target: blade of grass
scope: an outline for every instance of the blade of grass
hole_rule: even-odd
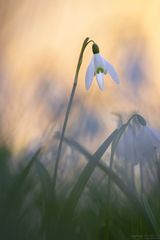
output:
[[[97,150],[93,155],[90,155],[90,160],[85,167],[80,175],[69,196],[66,202],[61,214],[60,219],[63,219],[66,215],[72,216],[73,213],[77,204],[84,189],[97,164],[103,155],[110,145],[113,140],[116,137],[117,131],[116,129],[100,146]],[[64,139],[66,139],[65,137]]]
[[[44,204],[42,208],[43,211],[42,216],[42,225],[45,237],[45,239],[49,240],[53,239],[54,230],[56,215],[57,217],[57,212],[55,206],[55,201],[53,193],[53,190],[52,179],[48,171],[42,163],[38,160],[36,162],[36,167],[40,180],[42,192],[42,200]]]
[[[13,210],[14,210],[19,207],[19,204],[22,204],[22,200],[24,192],[23,191],[26,186],[26,179],[30,172],[33,165],[39,154],[41,149],[38,149],[34,155],[33,154],[29,162],[24,168],[13,178],[13,182],[7,191],[6,200],[5,198],[4,206],[1,208],[4,209],[3,215],[3,219],[5,222],[5,219],[9,218],[9,217]],[[12,198],[12,202],[11,200]]]
[[[149,219],[150,219],[150,222],[152,222],[152,226],[153,226],[156,233],[158,236],[160,233],[160,229],[158,225],[157,221],[154,215],[149,203],[147,199],[144,195],[143,193],[142,199],[144,206],[145,209]]]
[[[53,188],[52,190],[52,180],[47,170],[42,163],[38,160],[36,162],[36,167],[40,180],[43,192],[43,195],[45,199],[46,204],[47,206],[47,202],[49,201]]]
[[[12,203],[14,198],[15,196],[15,199],[18,194],[18,192],[20,192],[22,187],[23,187],[25,181],[33,165],[33,164],[37,158],[41,150],[42,149],[38,149],[36,152],[31,158],[29,162],[20,172],[17,176],[15,180],[15,181],[11,187],[10,191],[8,195],[8,199],[10,202],[10,195],[12,199]]]

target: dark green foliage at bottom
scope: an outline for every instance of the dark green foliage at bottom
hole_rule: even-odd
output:
[[[0,149],[0,239],[5,240],[37,240],[66,239],[73,240],[113,240],[144,239],[148,236],[153,236],[158,239],[160,220],[160,197],[159,184],[155,185],[152,190],[145,196],[144,201],[139,197],[140,204],[137,206],[135,202],[128,194],[126,190],[125,195],[120,189],[118,185],[111,181],[111,186],[110,197],[108,194],[108,177],[102,169],[98,169],[92,176],[88,175],[84,187],[76,180],[72,179],[72,185],[66,183],[65,187],[54,191],[51,175],[44,164],[40,160],[40,151],[31,157],[23,159],[15,167],[12,161],[10,154],[5,147]],[[74,197],[76,182],[83,192],[78,192],[78,199],[72,201],[71,196]],[[95,161],[89,170],[91,174],[91,169],[98,168]],[[136,191],[134,196],[137,197]],[[80,174],[79,180],[82,176]]]

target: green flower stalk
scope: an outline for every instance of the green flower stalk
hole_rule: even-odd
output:
[[[94,42],[91,40],[89,40],[88,36],[84,41],[82,46],[76,70],[73,84],[70,97],[68,104],[67,109],[65,116],[64,122],[60,139],[58,148],[56,160],[54,173],[53,178],[53,185],[54,189],[55,189],[57,177],[58,167],[61,155],[62,145],[68,120],[72,104],[75,93],[78,80],[79,73],[83,58],[83,55],[85,50],[87,46],[90,42]]]

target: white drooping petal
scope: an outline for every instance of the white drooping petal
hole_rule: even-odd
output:
[[[104,73],[100,72],[96,74],[96,77],[99,88],[102,90],[104,89],[104,79],[103,79],[104,77]]]
[[[94,54],[94,64],[95,70],[98,68],[104,68],[104,62],[102,56],[98,53],[96,54]]]
[[[107,61],[104,59],[103,58],[104,63],[104,67],[106,72],[108,72],[113,80],[118,84],[120,83],[118,75],[115,70],[113,66]]]
[[[88,90],[90,87],[92,83],[94,76],[94,70],[95,72],[94,65],[94,58],[92,57],[90,64],[89,64],[86,72],[85,81],[86,89]]]
[[[160,140],[159,133],[154,129],[146,125],[147,126],[144,126],[138,136],[137,136],[139,140],[139,143],[137,143],[137,149],[142,152],[143,156],[146,159],[150,158],[151,160],[151,157],[154,153],[157,148],[159,152],[160,146]]]
[[[150,131],[152,137],[152,141],[155,147],[160,147],[160,133],[154,129],[149,127],[148,128]]]

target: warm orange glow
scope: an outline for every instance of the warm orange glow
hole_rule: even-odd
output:
[[[80,74],[77,93],[77,98],[82,100],[85,107],[93,109],[101,117],[103,122],[108,118],[108,114],[114,112],[124,113],[125,112],[138,111],[142,114],[155,126],[160,127],[159,120],[160,73],[159,69],[160,57],[160,32],[158,27],[159,21],[159,16],[160,2],[156,0],[150,1],[141,0],[129,1],[125,0],[101,1],[88,1],[80,0],[76,1],[72,0],[66,1],[40,1],[24,0],[20,1],[16,0],[13,5],[3,1],[0,7],[0,19],[1,25],[0,32],[1,66],[0,64],[1,78],[1,90],[4,107],[2,109],[4,119],[2,124],[4,132],[11,136],[14,149],[24,146],[34,139],[41,136],[43,131],[53,119],[55,107],[59,105],[59,96],[62,95],[67,100],[71,88],[80,49],[84,38],[88,36],[93,39],[99,44],[102,55],[106,57],[116,68],[121,80],[121,86],[115,86],[111,79],[107,76],[105,83],[106,88],[104,92],[99,91],[95,80],[90,92],[86,92],[84,85],[84,80],[86,68],[92,55],[91,46],[87,48]],[[43,98],[47,98],[45,88],[49,89],[50,97],[49,101],[53,103],[53,112],[46,110],[46,103]]]

